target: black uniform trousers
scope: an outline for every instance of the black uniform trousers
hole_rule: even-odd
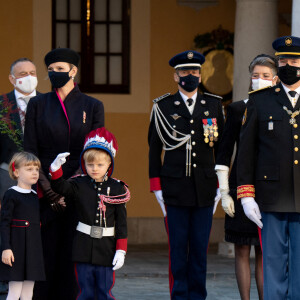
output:
[[[199,300],[206,299],[207,293],[206,289],[207,251],[210,233],[212,224],[213,206],[203,207],[196,207],[176,206],[166,205],[167,216],[165,220],[169,240],[170,258],[170,292],[172,300]]]

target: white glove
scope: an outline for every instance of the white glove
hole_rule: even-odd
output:
[[[220,190],[221,189],[217,188],[216,195],[214,201],[215,201],[214,203],[213,214],[215,213],[217,206],[221,198]]]
[[[257,224],[258,227],[262,228],[263,226],[262,222],[261,221],[261,216],[259,208],[256,202],[253,197],[243,197],[245,198],[241,198],[241,204],[242,202],[244,212],[247,217],[252,221]]]
[[[127,253],[123,250],[116,250],[116,251],[112,264],[114,267],[113,266],[113,271],[120,269],[124,264],[125,258],[125,254]]]
[[[66,157],[70,155],[70,153],[68,152],[64,152],[66,153],[62,153],[58,154],[54,161],[52,163],[50,167],[52,172],[54,172],[58,170],[59,168],[60,170],[61,165],[63,165],[66,161]]]
[[[161,209],[163,213],[163,214],[165,218],[167,214],[166,211],[165,206],[162,194],[162,190],[156,190],[158,191],[153,191],[159,204],[161,207]]]
[[[235,211],[234,202],[232,198],[229,194],[229,190],[221,190],[222,207],[226,214],[227,214],[231,217],[235,217],[234,216]]]
[[[228,179],[229,169],[227,166],[223,165],[216,165],[215,169],[218,177],[219,185],[222,201],[222,206],[224,210],[230,217],[234,217],[235,210],[234,206],[234,202],[232,198],[229,194],[229,188]]]

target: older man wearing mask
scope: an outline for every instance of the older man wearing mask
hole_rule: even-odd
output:
[[[9,80],[14,87],[14,90],[6,94],[0,95],[0,111],[2,112],[1,121],[0,148],[0,201],[1,201],[6,190],[16,183],[9,177],[7,169],[8,169],[8,163],[14,153],[22,149],[23,145],[23,136],[25,120],[25,116],[28,102],[32,97],[36,96],[37,77],[36,68],[33,62],[27,58],[19,58],[11,64]]]

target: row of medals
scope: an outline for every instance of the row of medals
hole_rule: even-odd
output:
[[[217,124],[208,125],[210,124],[204,125],[203,123],[204,133],[204,141],[205,143],[209,143],[209,146],[212,147],[214,146],[214,141],[215,143],[218,139],[218,128]]]

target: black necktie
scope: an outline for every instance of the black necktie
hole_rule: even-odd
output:
[[[295,97],[297,93],[296,91],[290,91],[288,92],[292,98],[296,98]]]
[[[191,106],[192,105],[194,100],[192,98],[189,98],[188,100],[187,98],[188,106]]]

